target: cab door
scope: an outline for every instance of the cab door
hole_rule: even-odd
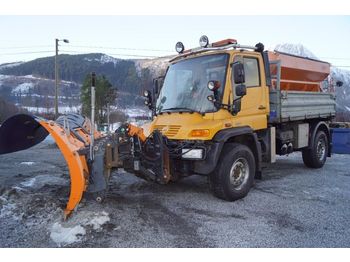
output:
[[[263,66],[262,60],[260,54],[242,53],[234,56],[233,63],[238,62],[244,64],[245,80],[244,86],[245,85],[247,90],[246,95],[241,99],[234,103],[236,108],[239,110],[236,116],[237,121],[237,125],[247,125],[251,126],[254,130],[266,128],[267,126],[267,114],[269,110],[268,105],[268,89],[265,83],[265,78],[260,70]],[[233,94],[235,94],[235,89],[237,85],[234,80],[234,76],[232,74],[232,82]],[[235,101],[238,97],[234,97]]]

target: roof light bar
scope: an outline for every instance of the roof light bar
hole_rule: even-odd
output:
[[[255,47],[253,46],[243,45],[239,45],[236,39],[226,39],[209,44],[209,40],[207,36],[203,35],[200,39],[199,43],[200,45],[201,46],[196,48],[185,50],[184,46],[181,41],[176,44],[176,51],[180,54],[169,61],[170,62],[174,61],[176,60],[187,56],[192,54],[196,54],[209,51],[221,50],[225,50],[230,48],[237,49],[251,49],[255,51],[261,52],[264,48],[262,44],[258,43]]]

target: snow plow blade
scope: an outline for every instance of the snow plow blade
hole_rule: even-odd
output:
[[[64,211],[64,216],[65,220],[69,216],[79,203],[88,184],[89,178],[89,170],[87,161],[88,157],[86,152],[89,144],[90,120],[79,115],[73,114],[59,117],[56,121],[49,121],[32,115],[20,114],[7,119],[0,128],[0,154],[4,154],[23,150],[31,147],[41,142],[50,134],[56,142],[66,161],[69,169],[70,179],[70,194],[68,202]],[[94,135],[97,138],[101,136],[97,131]]]
[[[0,154],[5,154],[27,149],[43,141],[50,133],[39,123],[40,119],[34,116],[29,115],[25,114],[19,114],[9,118],[1,125],[0,130]]]
[[[104,135],[94,131],[94,142],[91,143],[91,123],[88,118],[75,114],[60,116],[55,122],[34,116],[21,114],[8,118],[0,128],[0,154],[15,152],[29,148],[41,142],[50,134],[55,141],[65,159],[68,166],[70,178],[70,195],[64,213],[64,220],[74,211],[81,200],[85,191],[91,193],[96,201],[100,202],[107,196],[108,185],[112,170],[122,168],[126,171],[146,180],[162,184],[166,184],[175,178],[171,175],[171,168],[169,158],[170,151],[168,150],[166,137],[156,130],[146,137],[144,129],[127,123],[122,124],[115,132]]]

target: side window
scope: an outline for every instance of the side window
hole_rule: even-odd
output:
[[[245,83],[246,87],[255,87],[260,86],[260,76],[259,71],[258,60],[255,58],[248,57],[244,57],[243,61],[245,74]]]

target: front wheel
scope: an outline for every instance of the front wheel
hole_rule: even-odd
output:
[[[250,148],[244,145],[236,143],[226,144],[223,150],[215,171],[209,175],[209,185],[211,190],[216,197],[229,201],[232,201],[240,199],[246,196],[253,184],[255,172],[255,158]]]
[[[329,147],[328,138],[325,132],[320,130],[316,134],[312,148],[303,149],[302,152],[302,156],[305,166],[312,168],[320,168],[324,166],[329,151]]]

